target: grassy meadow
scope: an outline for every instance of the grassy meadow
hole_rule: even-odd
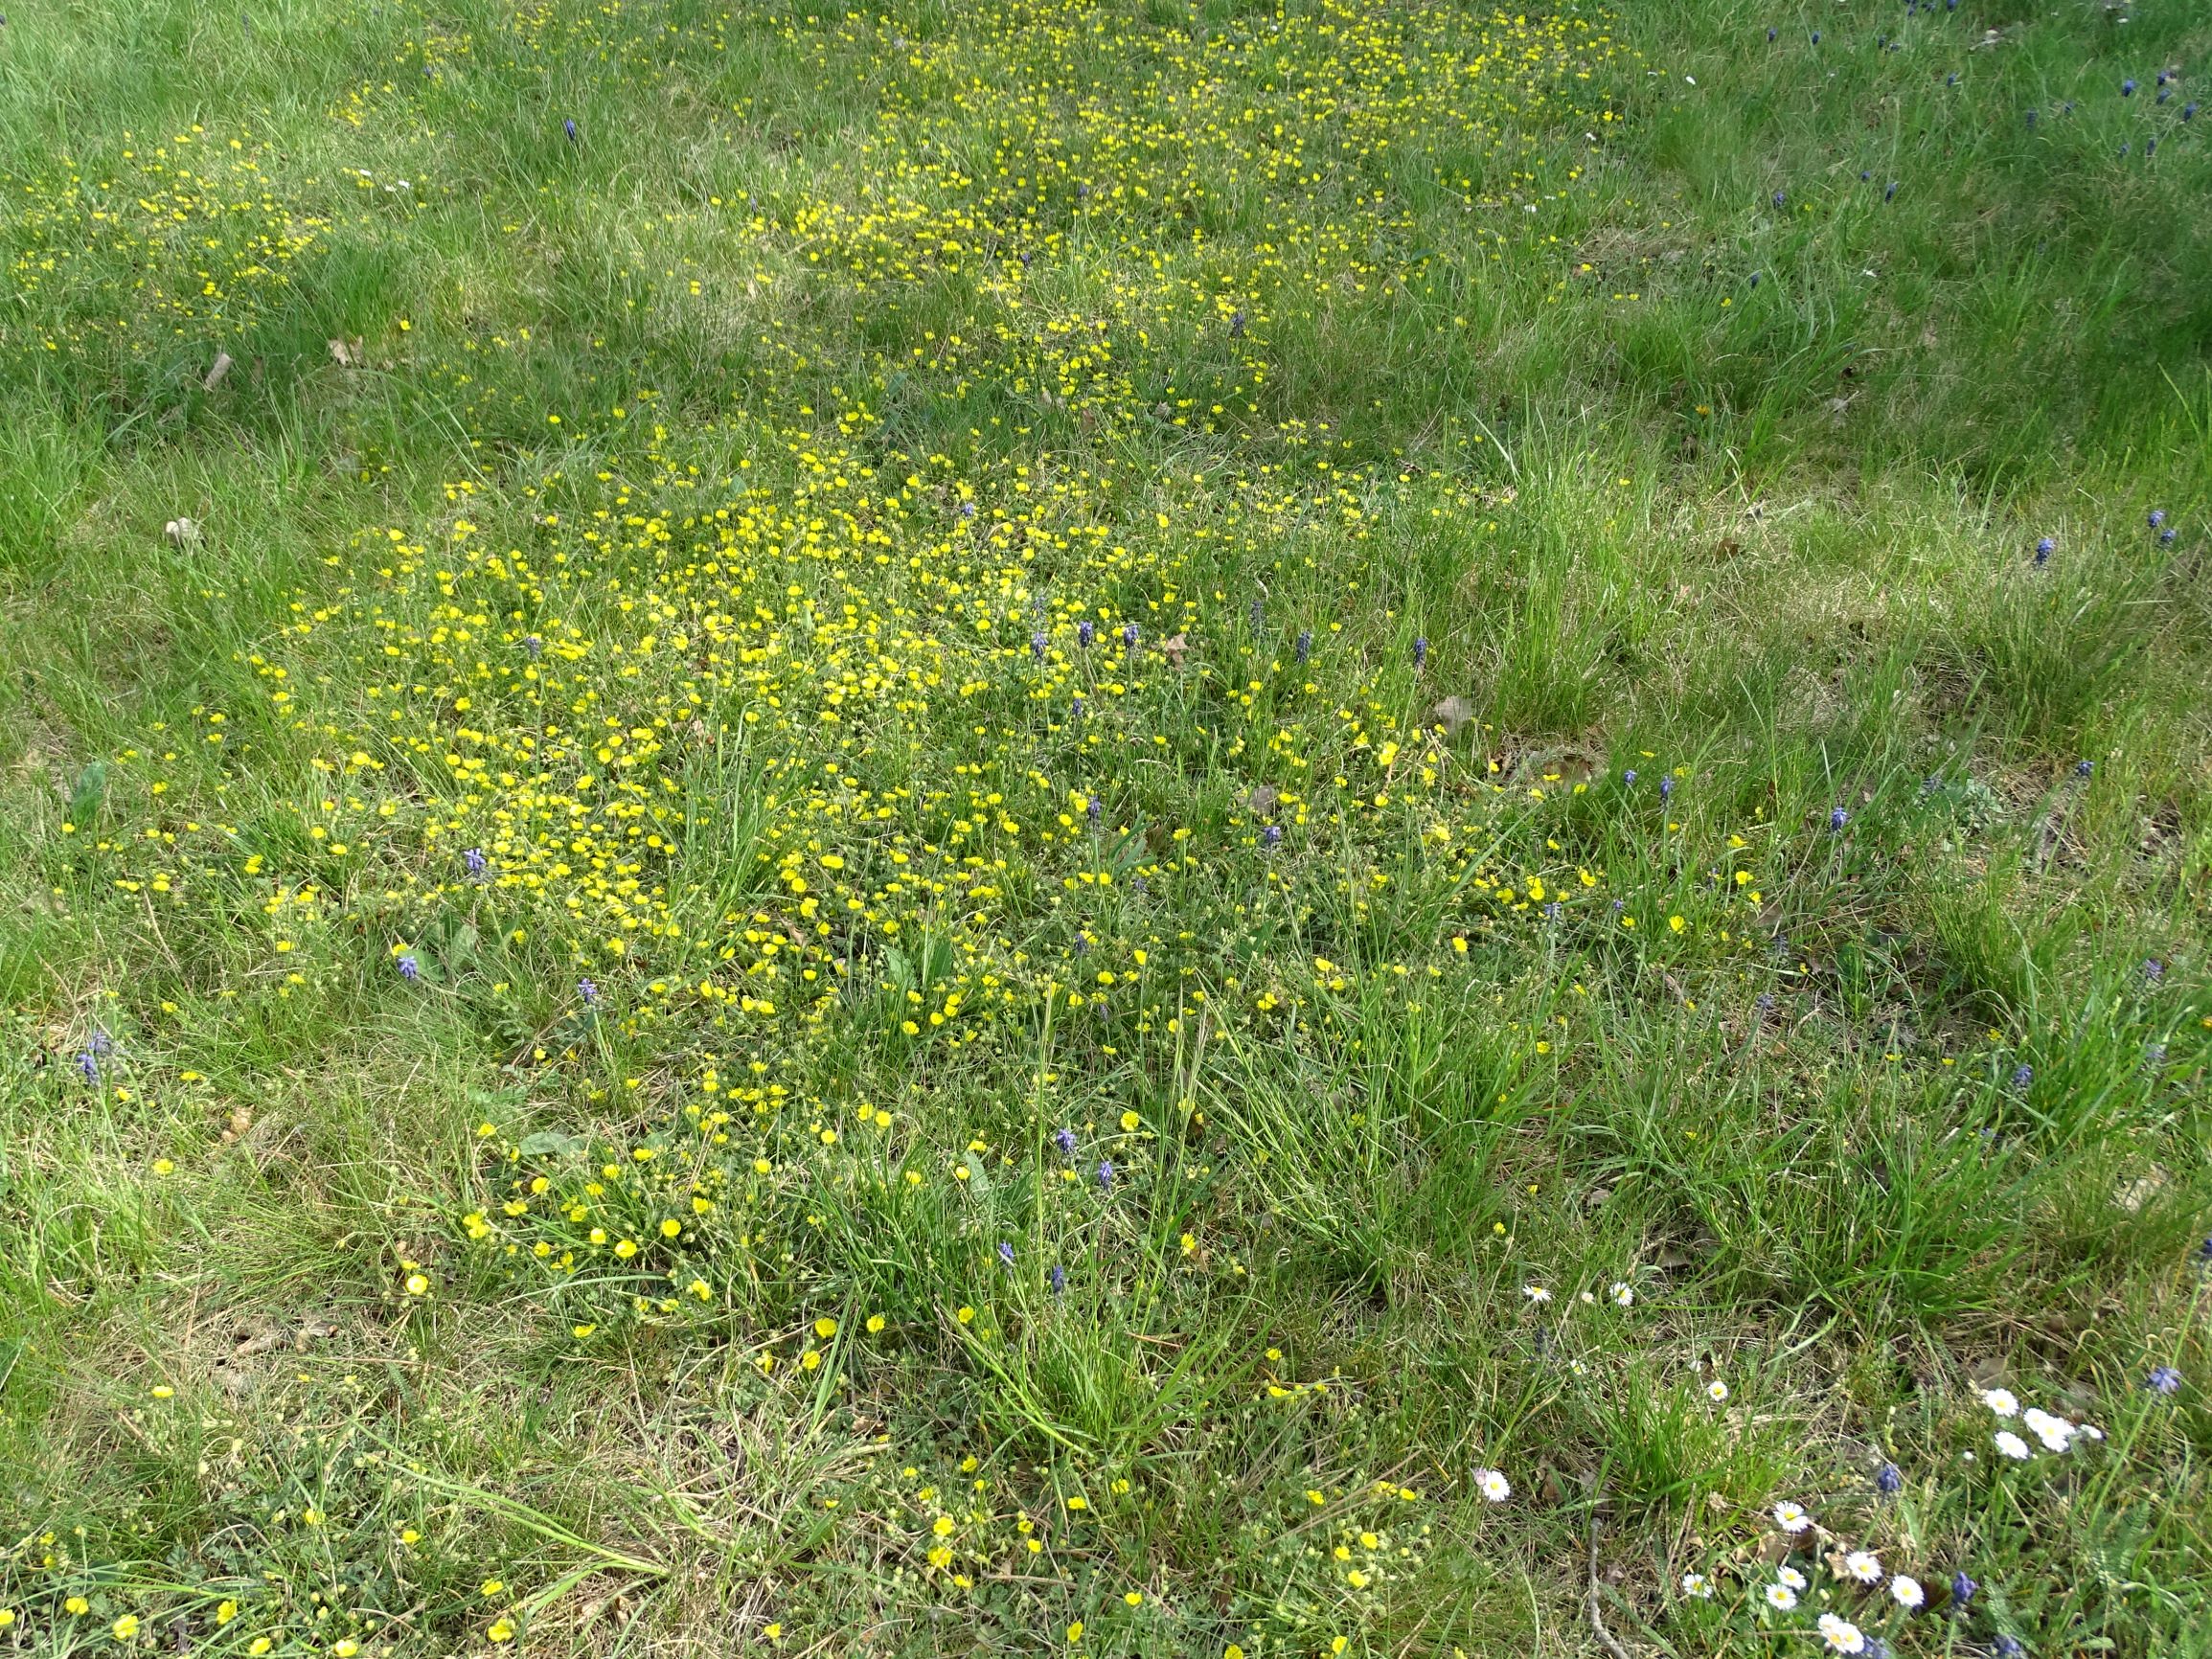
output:
[[[799,1656],[2171,1655],[2212,1651],[2212,14],[2182,0],[1570,0],[1520,11],[1450,0],[51,0],[0,33],[0,1654]]]

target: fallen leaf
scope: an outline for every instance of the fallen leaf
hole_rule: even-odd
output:
[[[1189,648],[1185,635],[1178,633],[1162,641],[1160,648],[1174,667],[1179,668]]]
[[[1272,813],[1279,801],[1279,792],[1273,785],[1262,784],[1251,790],[1248,800],[1249,809],[1255,814],[1265,816]]]
[[[213,391],[222,382],[233,366],[234,360],[227,352],[219,352],[203,382],[203,390]]]

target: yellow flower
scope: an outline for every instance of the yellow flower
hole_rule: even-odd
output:
[[[238,1612],[238,1603],[232,1600],[223,1600],[218,1605],[216,1611],[216,1618],[218,1625],[225,1625],[235,1618]]]
[[[1125,1132],[1134,1132],[1139,1127],[1141,1121],[1139,1114],[1132,1110],[1128,1110],[1121,1115],[1120,1125]]]
[[[425,1294],[430,1287],[428,1278],[418,1272],[409,1275],[405,1281],[405,1289],[408,1295],[421,1297]]]
[[[502,1616],[491,1624],[487,1633],[491,1642],[501,1644],[512,1641],[515,1634],[515,1626],[509,1618]]]
[[[64,1602],[64,1610],[73,1616],[81,1616],[89,1611],[89,1602],[80,1595],[74,1595],[67,1598]]]
[[[154,1386],[151,1391],[152,1398],[159,1399],[167,1399],[173,1397],[174,1391],[172,1387],[165,1384]]]
[[[140,1627],[140,1622],[136,1615],[127,1613],[115,1620],[112,1629],[115,1639],[119,1641],[129,1641],[135,1637]]]
[[[496,1578],[490,1578],[484,1580],[481,1585],[481,1593],[488,1598],[500,1594],[506,1587],[503,1581]]]
[[[256,1638],[250,1643],[247,1650],[250,1655],[260,1656],[268,1653],[273,1646],[272,1639],[264,1635]]]
[[[1069,1624],[1066,1629],[1066,1636],[1070,1644],[1080,1643],[1083,1635],[1085,1626],[1080,1619]]]
[[[355,1639],[350,1637],[341,1639],[332,1647],[332,1653],[339,1659],[353,1659],[360,1652],[360,1645]]]
[[[1141,1606],[1144,1599],[1142,1593],[1134,1589],[1124,1594],[1123,1599],[1126,1603],[1132,1607]]]
[[[964,1305],[956,1310],[956,1318],[963,1326],[971,1324],[976,1314],[972,1307]]]
[[[818,1339],[827,1340],[835,1335],[838,1327],[836,1319],[823,1316],[814,1322],[814,1330]]]
[[[886,1318],[880,1314],[874,1314],[869,1317],[866,1323],[867,1331],[872,1334],[878,1334],[886,1328]]]

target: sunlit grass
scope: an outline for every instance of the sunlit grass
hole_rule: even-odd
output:
[[[152,0],[1,30],[0,603],[0,981],[10,1008],[0,1154],[0,1648],[310,1654],[809,1650],[1309,1655],[1542,1651],[1592,1629],[1658,1651],[2170,1651],[2204,1620],[2204,735],[2203,140],[2189,17],[2019,19],[1961,7],[1505,11],[1439,6],[420,7],[305,0],[234,23]]]

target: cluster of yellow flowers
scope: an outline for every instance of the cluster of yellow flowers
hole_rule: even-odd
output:
[[[0,175],[0,235],[18,304],[0,324],[0,347],[81,363],[125,369],[155,357],[188,353],[204,375],[225,343],[243,352],[261,324],[285,305],[337,225],[413,212],[413,191],[357,174],[349,180],[291,179],[262,135],[249,126],[193,125],[171,133],[125,133],[112,155],[54,157],[51,171]]]

